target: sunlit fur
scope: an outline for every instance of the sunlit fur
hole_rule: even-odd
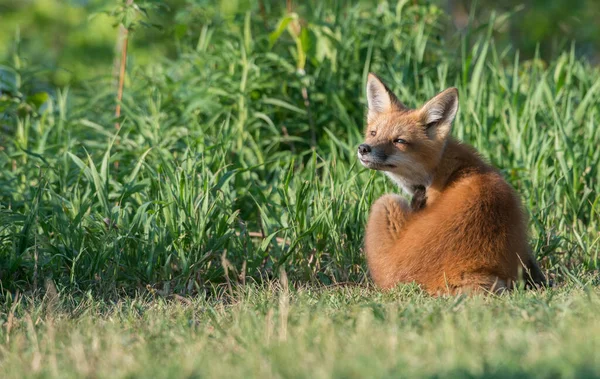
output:
[[[364,141],[372,151],[358,156],[363,166],[384,172],[411,195],[417,188],[425,188],[426,203],[423,208],[414,210],[401,196],[388,194],[377,200],[371,209],[366,232],[365,247],[369,269],[374,282],[382,288],[390,288],[401,282],[417,282],[431,294],[475,292],[486,291],[494,292],[510,289],[521,277],[532,285],[543,284],[545,280],[529,248],[525,217],[517,194],[496,169],[484,162],[475,150],[451,138],[450,129],[458,107],[458,91],[453,88],[444,91],[416,110],[407,109],[376,76],[370,75],[368,85],[369,111]],[[371,107],[374,98],[378,107]]]

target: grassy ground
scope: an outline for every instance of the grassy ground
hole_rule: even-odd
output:
[[[597,287],[571,283],[559,288],[541,292],[520,292],[488,298],[430,298],[413,286],[405,286],[388,293],[360,287],[308,287],[290,291],[275,284],[265,287],[247,286],[218,300],[142,298],[123,299],[113,304],[86,299],[80,300],[47,298],[44,302],[31,305],[26,298],[15,308],[10,330],[0,332],[0,376],[4,378],[47,377],[93,377],[104,378],[127,377],[266,377],[346,378],[359,377],[557,377],[567,378],[600,377],[600,318],[600,292]]]
[[[503,26],[499,19],[444,41],[440,28],[443,13],[439,8],[403,1],[373,6],[316,2],[297,7],[298,15],[262,17],[259,11],[223,18],[211,7],[187,2],[188,27],[177,41],[177,58],[158,58],[147,66],[129,64],[120,119],[114,120],[115,90],[110,74],[76,88],[51,89],[39,83],[38,66],[17,56],[0,67],[0,290],[2,333],[0,368],[6,375],[94,376],[163,374],[167,376],[249,374],[271,376],[391,376],[536,375],[548,377],[598,375],[599,363],[593,355],[599,346],[597,273],[600,235],[600,134],[600,71],[568,50],[550,61],[520,59],[518,52],[497,49],[493,37]],[[530,215],[531,244],[543,268],[560,287],[542,293],[523,292],[487,299],[431,299],[410,286],[385,295],[370,289],[362,249],[364,226],[370,205],[381,194],[398,190],[381,174],[362,169],[354,157],[365,118],[364,81],[369,70],[378,73],[408,106],[416,106],[448,86],[458,86],[461,104],[452,135],[474,145],[517,188]],[[288,292],[247,283],[275,283],[282,272],[300,290]],[[338,283],[356,283],[362,287],[322,287]]]

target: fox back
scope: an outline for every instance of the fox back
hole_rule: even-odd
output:
[[[366,168],[382,171],[414,198],[411,205],[398,195],[385,195],[373,204],[368,221],[365,240],[365,249],[370,272],[376,284],[383,288],[390,288],[401,282],[417,282],[432,294],[508,290],[522,277],[531,285],[543,284],[545,280],[529,248],[526,229],[527,223],[517,194],[496,169],[485,162],[474,149],[451,138],[450,132],[458,107],[458,92],[454,87],[445,90],[417,109],[409,109],[374,75],[370,73],[367,85],[368,112],[364,143],[359,146],[357,156]]]

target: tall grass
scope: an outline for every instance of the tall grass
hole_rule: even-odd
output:
[[[86,89],[59,89],[46,100],[36,99],[35,72],[16,59],[1,68],[10,91],[4,91],[0,161],[0,276],[3,290],[37,290],[49,279],[59,287],[71,290],[133,291],[145,288],[184,294],[208,290],[215,284],[274,277],[284,268],[292,280],[314,283],[366,280],[366,272],[361,247],[368,207],[379,194],[398,190],[382,176],[356,166],[355,147],[360,143],[365,105],[363,86],[368,71],[378,72],[408,106],[416,106],[447,86],[459,87],[461,107],[452,133],[480,150],[519,191],[529,212],[532,243],[544,269],[559,276],[598,269],[599,245],[599,106],[600,78],[598,70],[568,51],[549,63],[538,59],[521,62],[518,52],[497,50],[490,35],[497,22],[449,41],[440,39],[442,10],[402,1],[378,6],[314,3],[297,9],[302,33],[287,32],[284,20],[262,19],[257,11],[226,20],[192,4],[188,14],[205,14],[201,27],[190,22],[189,34],[179,42],[181,52],[175,61],[157,57],[154,64],[142,67],[130,64],[122,103],[121,130],[114,131],[114,91],[109,79],[89,83]]]

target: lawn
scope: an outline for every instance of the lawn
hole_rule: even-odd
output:
[[[94,77],[60,88],[50,84],[56,72],[28,54],[28,41],[15,38],[13,51],[0,66],[0,292],[0,376],[101,376],[322,376],[600,376],[599,292],[600,168],[600,70],[578,55],[574,45],[550,59],[523,58],[520,52],[495,43],[508,16],[502,14],[461,33],[447,33],[443,8],[406,1],[381,5],[308,2],[291,13],[277,5],[224,15],[213,6],[189,1],[174,15],[173,35],[165,31],[159,43],[169,45],[170,53],[136,61],[136,39],[148,18],[161,14],[158,7],[130,15],[133,22],[120,116],[115,118],[116,81],[111,64],[93,66]],[[406,104],[414,108],[448,86],[458,87],[461,105],[451,134],[477,148],[516,188],[529,215],[530,242],[542,268],[557,286],[544,291],[523,291],[486,298],[430,298],[411,285],[381,294],[370,283],[362,249],[364,228],[370,205],[383,193],[400,191],[388,179],[357,164],[356,148],[362,140],[366,104],[364,86],[368,72],[376,72]]]
[[[218,299],[142,297],[126,298],[110,303],[89,299],[78,300],[48,297],[42,302],[26,299],[16,308],[9,332],[2,331],[0,376],[4,378],[42,377],[94,377],[103,378],[126,377],[224,377],[298,378],[407,377],[556,377],[567,378],[598,377],[600,373],[600,292],[596,286],[569,283],[560,288],[540,292],[518,291],[509,295],[468,298],[463,297],[431,298],[414,286],[403,286],[387,293],[364,287],[326,287],[306,286],[296,289],[274,284],[265,286],[247,285]]]

